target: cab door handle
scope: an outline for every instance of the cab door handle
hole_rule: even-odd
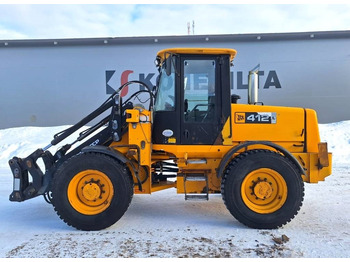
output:
[[[187,138],[188,140],[189,136],[189,132],[186,128],[184,131],[184,135],[186,139]]]

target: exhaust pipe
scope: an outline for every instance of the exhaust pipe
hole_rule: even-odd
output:
[[[260,64],[258,64],[255,68],[250,71],[249,70],[248,81],[248,104],[256,104],[258,101],[258,84],[259,86],[258,79],[258,73],[260,66]]]

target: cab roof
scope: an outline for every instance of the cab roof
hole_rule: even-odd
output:
[[[236,55],[237,51],[233,49],[223,48],[171,48],[167,49],[163,49],[157,53],[157,57],[159,57],[160,61],[163,62],[163,60],[169,56],[169,54],[197,54],[218,55],[230,55],[230,61],[232,61]]]

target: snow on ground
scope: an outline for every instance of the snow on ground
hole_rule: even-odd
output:
[[[276,230],[258,230],[247,228],[234,219],[226,209],[220,195],[211,195],[209,201],[184,201],[184,195],[177,195],[174,188],[148,195],[135,195],[127,212],[117,223],[108,229],[97,232],[84,232],[73,229],[60,220],[51,206],[40,197],[20,203],[12,203],[7,199],[12,190],[12,175],[7,163],[12,156],[26,157],[36,149],[47,145],[51,140],[53,134],[65,127],[45,128],[37,128],[31,127],[0,130],[0,243],[0,258],[15,258],[58,257],[62,258],[73,257],[147,257],[248,257],[252,258],[263,257],[350,257],[350,222],[349,218],[350,202],[350,145],[350,121],[320,125],[321,139],[329,142],[329,150],[333,152],[333,174],[318,184],[306,184],[304,203],[299,213],[288,225]]]

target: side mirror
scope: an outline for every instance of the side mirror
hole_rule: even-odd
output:
[[[154,62],[154,63],[156,67],[160,67],[161,66],[161,62],[160,57],[157,57]]]
[[[171,75],[172,67],[172,56],[170,53],[169,57],[165,60],[165,68],[167,76],[170,76]]]

